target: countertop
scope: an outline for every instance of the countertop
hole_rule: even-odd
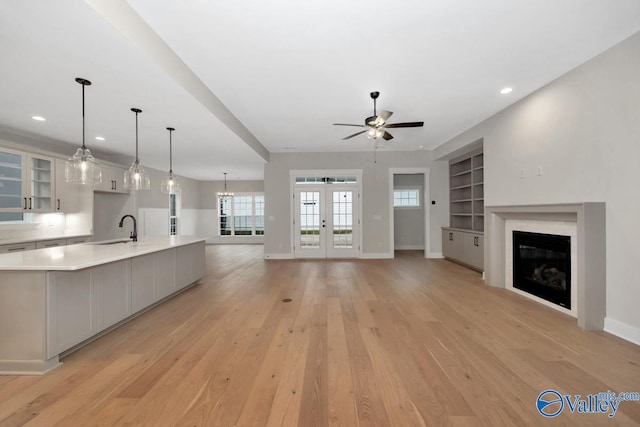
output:
[[[0,254],[0,271],[73,271],[147,254],[177,247],[205,241],[207,237],[189,236],[148,236],[139,238],[138,242],[122,239],[40,249],[4,254]],[[125,241],[127,243],[111,243]]]

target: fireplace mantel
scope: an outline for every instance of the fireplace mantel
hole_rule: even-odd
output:
[[[502,206],[485,206],[485,280],[488,285],[505,288],[505,220],[512,219],[543,221],[547,220],[576,222],[578,246],[577,251],[577,282],[579,282],[577,300],[577,313],[578,325],[582,328],[592,330],[603,330],[606,311],[606,227],[604,202],[587,202],[571,204],[528,205]]]

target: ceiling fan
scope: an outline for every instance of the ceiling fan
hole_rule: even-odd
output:
[[[365,125],[339,123],[335,123],[332,125],[343,126],[352,126],[366,128],[363,130],[343,138],[344,141],[366,132],[368,138],[373,139],[383,138],[385,140],[390,140],[394,137],[385,129],[396,128],[422,127],[425,122],[410,122],[387,124],[386,120],[394,113],[389,111],[383,111],[378,115],[376,111],[376,101],[380,94],[378,91],[369,93],[374,102],[374,115],[365,119]]]

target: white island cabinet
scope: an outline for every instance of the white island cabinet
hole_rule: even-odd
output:
[[[204,238],[180,236],[166,237],[145,237],[136,242],[106,244],[92,243],[0,255],[0,374],[42,374],[59,365],[60,354],[116,327],[132,318],[140,312],[153,306],[174,295],[204,277]]]

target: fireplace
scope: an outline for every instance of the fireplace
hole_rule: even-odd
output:
[[[571,311],[571,240],[569,236],[518,231],[514,230],[512,234],[513,244],[513,287],[565,308]]]

